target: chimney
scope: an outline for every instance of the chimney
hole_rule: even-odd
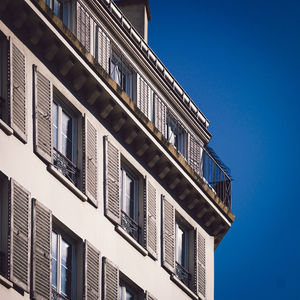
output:
[[[131,23],[138,32],[144,39],[147,44],[148,42],[148,23],[151,19],[150,11],[149,2],[148,0],[117,0],[119,1],[115,1],[115,3],[120,9]]]

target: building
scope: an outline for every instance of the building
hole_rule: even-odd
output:
[[[109,300],[126,299],[214,299],[214,251],[230,227],[234,219],[231,209],[231,178],[218,156],[207,145],[211,138],[208,128],[209,122],[147,44],[147,29],[150,12],[148,0],[120,0],[116,2],[109,0],[0,0],[0,7],[0,175],[0,299],[105,299]]]

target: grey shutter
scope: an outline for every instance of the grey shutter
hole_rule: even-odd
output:
[[[188,160],[189,164],[195,172],[199,175],[200,175],[200,170],[201,152],[201,147],[199,142],[193,135],[189,134],[189,149]]]
[[[140,75],[138,73],[138,87],[137,100],[137,104],[138,108],[142,111],[147,118],[148,118],[148,114],[149,98],[150,89],[148,85]]]
[[[86,50],[90,52],[90,46],[91,28],[91,21],[90,17],[84,8],[77,1],[77,38],[86,49]]]
[[[83,175],[84,181],[83,179],[84,190],[86,194],[95,206],[98,206],[97,196],[98,182],[98,170],[97,151],[98,153],[97,146],[97,131],[87,118],[85,114],[84,123],[84,133],[83,135],[84,139],[83,143],[84,147],[84,164],[83,169],[84,173]]]
[[[120,224],[120,153],[118,149],[110,142],[107,136],[104,137],[105,147],[105,215],[109,218],[114,222]]]
[[[196,277],[196,291],[198,295],[202,298],[205,298],[206,292],[206,254],[205,243],[205,239],[198,230],[195,230],[195,271]]]
[[[27,141],[27,125],[26,116],[27,112],[26,109],[25,86],[25,55],[10,41],[11,64],[10,68],[11,72],[11,80],[10,93],[11,97],[10,112],[10,119],[11,126],[14,130],[17,135],[25,142]]]
[[[104,279],[103,277],[104,283],[104,292],[103,299],[108,300],[118,300],[119,298],[118,294],[119,286],[119,269],[110,261],[106,258],[104,258]]]
[[[45,160],[50,163],[52,162],[52,154],[53,150],[52,141],[52,86],[50,81],[35,68],[34,70],[35,90],[34,98],[35,102],[35,116],[34,121],[35,129],[35,151],[39,156]]]
[[[33,241],[32,248],[33,246],[32,275],[32,295],[33,299],[42,300],[51,300],[51,279],[52,275],[51,268],[51,249],[52,227],[52,212],[38,201],[35,199],[33,199]]]
[[[156,198],[156,190],[146,177],[145,179],[144,198],[144,211],[145,209],[144,216],[144,232],[145,246],[149,253],[150,254],[155,258],[157,258],[157,220],[156,213],[157,215]]]
[[[166,122],[167,118],[166,113],[167,115],[167,110],[166,106],[159,97],[155,94],[154,100],[155,102],[155,125],[158,130],[167,138],[166,131]]]
[[[147,291],[145,293],[145,298],[144,296],[145,300],[156,300],[158,299],[153,296]]]
[[[110,47],[110,40],[99,26],[98,27],[98,60],[99,64],[103,67],[106,72],[109,73],[109,67]]]
[[[30,193],[15,181],[11,178],[10,190],[9,213],[10,211],[9,228],[9,279],[14,283],[25,291],[29,293],[30,283],[30,254],[31,250],[30,246],[31,240],[31,204]]]
[[[163,221],[162,228],[162,248],[163,266],[168,270],[173,273],[175,273],[175,210],[173,206],[170,202],[166,200],[164,196],[162,196],[162,223]]]
[[[84,291],[84,300],[96,300],[100,299],[101,284],[100,279],[101,269],[100,252],[87,241],[85,241],[85,263],[84,278],[85,282]]]

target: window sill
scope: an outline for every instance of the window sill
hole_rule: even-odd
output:
[[[61,172],[56,169],[53,165],[49,164],[46,169],[60,181],[70,190],[78,197],[83,201],[87,201],[88,199],[88,197],[81,192],[73,183],[64,176]]]
[[[0,127],[6,134],[10,136],[11,135],[13,135],[13,131],[14,133],[13,129],[2,120],[0,118]]]
[[[185,292],[192,298],[196,300],[200,299],[199,298],[196,294],[181,281],[180,281],[176,275],[172,274],[171,276],[171,280],[176,284]]]
[[[13,283],[11,282],[7,279],[1,275],[0,276],[0,284],[4,285],[7,289],[8,287],[8,289],[13,287]]]
[[[121,235],[131,244],[144,256],[146,256],[148,255],[148,251],[145,249],[133,238],[119,225],[116,225],[116,231]]]

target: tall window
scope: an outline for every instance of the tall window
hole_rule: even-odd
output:
[[[137,300],[138,298],[138,297],[135,291],[127,285],[125,283],[121,282],[119,286],[119,300]]]
[[[62,235],[53,231],[52,234],[52,289],[53,299],[67,299],[71,299],[72,295],[72,276],[73,268],[72,263],[74,252],[73,247],[70,242],[66,241]],[[58,295],[65,297],[61,298]]]
[[[187,153],[186,154],[187,138],[187,134],[183,127],[181,125],[174,117],[169,114],[167,120],[167,132],[168,142],[172,144],[177,150],[180,153],[185,157]]]
[[[53,135],[54,159],[53,163],[64,175],[76,185],[78,177],[78,170],[75,163],[76,161],[76,120],[60,103],[58,97],[54,94],[54,100],[52,109],[53,121],[52,119]]]
[[[113,52],[110,64],[110,75],[116,82],[128,95],[131,99],[132,99],[133,92],[132,94],[133,79],[133,73],[132,71],[122,59],[122,57],[116,56],[118,55]]]
[[[124,229],[128,233],[134,238],[138,240],[139,233],[138,216],[138,184],[137,180],[127,169],[122,167],[121,170],[120,187],[121,187],[120,191],[121,195],[121,219],[122,223],[121,224]]]
[[[46,3],[53,11],[63,22],[69,29],[71,26],[71,0],[45,0]]]

